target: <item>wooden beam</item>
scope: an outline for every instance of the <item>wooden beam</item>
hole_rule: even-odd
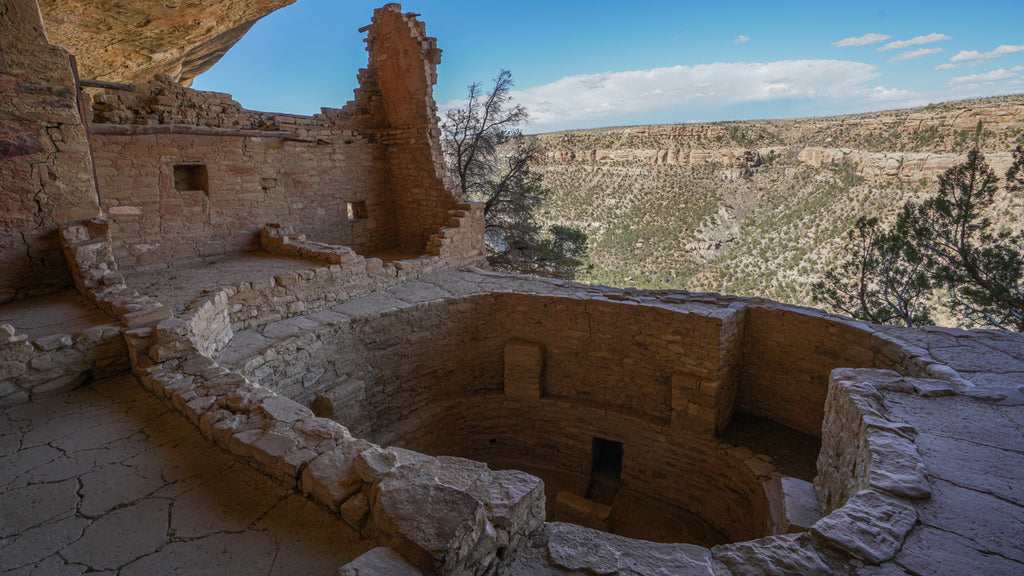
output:
[[[131,84],[85,79],[80,79],[78,84],[82,87],[97,88],[125,91],[136,91],[135,85]]]
[[[235,129],[201,126],[173,124],[167,125],[130,125],[95,123],[90,123],[89,130],[92,134],[125,135],[176,134],[207,136],[262,137],[266,138],[297,139],[298,133],[294,131]]]

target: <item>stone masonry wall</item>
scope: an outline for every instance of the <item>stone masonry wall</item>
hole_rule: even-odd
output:
[[[455,243],[441,229],[454,227],[453,218],[480,218],[470,228],[482,228],[482,213],[461,201],[448,189],[432,90],[440,57],[435,40],[425,36],[423,24],[393,4],[377,10],[369,30],[370,65],[359,74],[360,87],[347,107],[308,117],[246,111],[226,94],[189,90],[162,76],[128,91],[110,90],[93,98],[93,145],[102,206],[111,221],[115,256],[123,270],[151,269],[211,259],[258,247],[256,233],[269,222],[306,234],[314,241],[347,245],[361,253],[392,252],[406,257],[422,255],[474,257],[484,252],[482,234],[464,235]]]
[[[100,215],[87,139],[79,112],[73,73],[67,53],[61,48],[48,44],[36,4],[31,0],[1,0],[0,5],[0,304],[19,297],[52,292],[70,285],[72,280],[64,265],[57,229],[60,225]]]
[[[73,334],[57,333],[29,340],[27,333],[18,333],[10,324],[0,324],[0,407],[21,403],[48,395],[56,394],[76,388],[90,378],[99,379],[125,371],[129,368],[121,327],[114,325],[101,325]]]
[[[440,63],[441,53],[434,38],[426,37],[424,23],[417,21],[414,14],[402,14],[400,4],[388,4],[374,12],[373,23],[369,28],[367,42],[370,57],[367,72],[373,79],[381,104],[376,110],[386,129],[382,136],[386,151],[388,168],[388,193],[393,199],[399,234],[397,247],[404,252],[422,252],[432,234],[448,220],[448,214],[459,200],[445,186],[446,170],[439,139],[440,133],[432,89],[436,81],[436,66]]]
[[[322,126],[302,141],[269,131],[257,136],[226,136],[218,134],[94,134],[93,141],[103,207],[111,220],[115,255],[122,269],[133,270],[179,265],[259,248],[257,233],[269,222],[292,227],[319,241],[341,244],[346,229],[353,226],[346,213],[346,202],[364,202],[374,211],[373,191],[382,184],[382,175],[376,167],[376,148],[355,132]],[[202,166],[206,181],[190,187],[175,181],[175,166]],[[362,239],[350,234],[348,240],[359,248],[374,244],[374,228],[361,224]]]

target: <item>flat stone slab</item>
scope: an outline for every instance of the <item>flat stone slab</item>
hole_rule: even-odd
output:
[[[67,291],[61,293],[18,301],[0,306],[0,324],[9,324],[15,327],[19,333],[27,333],[30,339],[34,339],[53,334],[75,334],[96,326],[105,325],[119,325],[118,321],[104,313],[91,302],[76,291]]]
[[[703,547],[686,544],[666,544],[635,540],[571,524],[554,522],[545,525],[548,557],[553,565],[572,571],[601,575],[627,574],[641,576],[712,576],[711,551]]]
[[[917,520],[917,511],[913,506],[901,500],[873,491],[867,490],[854,495],[844,506],[823,518],[811,527],[811,533],[829,545],[837,548],[863,561],[876,565],[892,558],[899,549],[905,536]]]

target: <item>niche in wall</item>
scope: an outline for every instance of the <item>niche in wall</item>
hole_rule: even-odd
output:
[[[207,166],[202,164],[182,164],[173,166],[174,186],[176,191],[182,192],[191,191],[200,191],[209,192]]]

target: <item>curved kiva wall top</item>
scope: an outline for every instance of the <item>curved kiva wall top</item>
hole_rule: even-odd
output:
[[[222,358],[255,381],[310,406],[316,398],[329,400],[335,417],[360,437],[437,454],[455,454],[483,460],[546,463],[586,475],[590,462],[590,439],[598,437],[624,442],[623,482],[648,496],[685,495],[673,502],[699,513],[736,541],[769,534],[774,522],[763,484],[740,457],[718,447],[713,432],[723,429],[735,408],[747,410],[819,437],[831,367],[886,368],[918,376],[941,370],[920,356],[865,326],[817,312],[760,301],[666,293],[629,293],[499,276],[494,283],[475,281],[462,291],[458,281],[447,291],[415,280],[376,294],[371,303],[360,301],[336,306],[312,323],[273,325],[277,340],[249,355],[229,345]],[[244,288],[224,301],[227,306],[255,288]]]

